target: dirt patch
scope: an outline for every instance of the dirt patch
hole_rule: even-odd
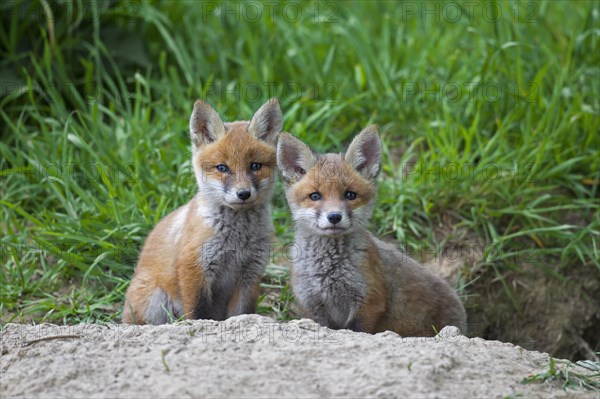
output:
[[[600,348],[600,273],[593,265],[574,264],[559,276],[550,273],[555,268],[545,263],[535,251],[522,253],[512,263],[518,265],[518,270],[495,269],[483,260],[483,252],[493,253],[500,250],[484,243],[483,239],[456,229],[436,232],[437,241],[446,243],[435,254],[429,253],[420,258],[426,268],[444,278],[454,287],[466,286],[460,294],[468,313],[469,336],[514,343],[527,349],[545,352],[557,357],[578,360],[588,359],[597,361]],[[523,262],[528,259],[531,263]]]
[[[511,397],[523,395],[527,397],[563,397],[571,391],[563,390],[559,381],[525,384],[520,383],[525,378],[548,370],[549,358],[547,354],[528,351],[514,345],[461,336],[454,327],[446,327],[436,338],[403,338],[392,332],[371,335],[344,330],[332,331],[306,319],[282,323],[257,315],[246,315],[219,322],[201,320],[158,326],[93,325],[59,326],[49,325],[30,326],[7,324],[2,332],[0,397],[55,397],[330,397],[334,396],[371,397]],[[582,397],[593,397],[593,393],[580,388],[575,392]]]
[[[504,274],[504,283],[491,271],[482,274],[482,278],[473,285],[471,291],[478,294],[466,302],[469,310],[471,334],[487,338],[510,342],[532,349],[548,352],[554,356],[574,360],[588,359],[598,361],[596,353],[600,350],[600,274],[593,267],[581,265],[568,272],[564,279],[547,275],[536,267],[524,264],[521,271]],[[512,299],[508,295],[507,289],[511,291]]]

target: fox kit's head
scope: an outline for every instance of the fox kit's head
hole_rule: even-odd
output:
[[[190,120],[190,131],[192,143],[192,163],[200,191],[211,203],[236,209],[245,209],[269,200],[273,187],[276,162],[276,142],[282,127],[282,114],[277,99],[271,99],[257,111],[249,122],[245,121],[224,123],[216,111],[208,104],[200,100],[196,101]]]
[[[286,186],[286,196],[297,226],[303,229],[319,235],[342,235],[367,227],[375,200],[376,192],[374,181],[379,172],[382,152],[381,142],[375,125],[368,127],[355,137],[345,154],[328,154],[320,155],[313,153],[309,147],[295,137],[284,133],[279,140],[277,150],[277,163]]]

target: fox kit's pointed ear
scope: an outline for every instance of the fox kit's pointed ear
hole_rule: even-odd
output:
[[[277,163],[278,167],[281,171],[283,179],[288,185],[296,182],[302,178],[306,173],[316,162],[316,157],[308,146],[298,139],[287,133],[282,133],[278,141],[277,150]]]
[[[378,175],[382,156],[382,145],[379,137],[377,125],[369,125],[354,138],[345,155],[345,160],[356,170],[361,174],[368,179],[373,179]]]
[[[283,124],[282,120],[283,120],[282,114],[278,100],[276,98],[272,98],[260,107],[253,116],[248,127],[248,131],[255,137],[259,139],[274,145],[277,141],[277,137],[282,130]]]
[[[192,142],[196,148],[200,146],[214,142],[225,134],[226,130],[224,125],[218,113],[208,104],[198,99],[194,104],[193,111],[190,120],[190,133]]]

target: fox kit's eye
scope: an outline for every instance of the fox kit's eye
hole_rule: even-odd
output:
[[[354,200],[356,198],[357,194],[354,192],[350,191],[346,191],[344,195],[347,200]]]
[[[225,173],[229,172],[229,168],[225,165],[224,164],[220,164],[216,166],[216,168],[219,172],[224,173]]]
[[[255,163],[251,163],[250,168],[253,171],[257,171],[261,169],[262,165],[261,163],[253,162]]]
[[[321,194],[317,192],[314,192],[310,194],[309,197],[312,201],[317,201],[321,199],[322,198]]]

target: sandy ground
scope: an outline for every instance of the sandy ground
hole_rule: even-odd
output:
[[[525,350],[511,344],[461,336],[454,327],[445,328],[436,338],[404,338],[390,332],[373,335],[327,329],[305,319],[281,323],[255,314],[231,318],[225,322],[197,321],[159,326],[94,325],[58,326],[48,324],[33,326],[9,324],[3,329],[0,365],[0,397],[277,397],[450,397],[461,398],[518,397],[599,397],[598,392],[563,390],[558,382],[522,384],[522,378],[548,370],[549,355]]]

